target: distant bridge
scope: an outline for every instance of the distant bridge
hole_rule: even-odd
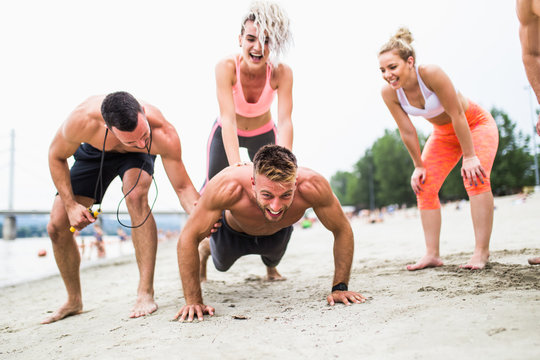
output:
[[[16,224],[16,217],[19,215],[49,215],[51,210],[0,210],[0,216],[4,216],[3,227],[3,238],[6,240],[12,240],[16,238],[17,229]],[[175,211],[171,210],[159,211],[151,211],[155,215],[179,215],[183,217],[187,217],[187,213],[183,211]],[[115,215],[118,213],[115,211],[105,210],[100,213],[107,215]],[[119,211],[118,214],[125,215],[130,214],[126,211]]]

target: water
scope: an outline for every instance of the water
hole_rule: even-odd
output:
[[[42,237],[47,237],[47,232],[46,228],[49,218],[49,214],[16,214],[17,238]],[[187,214],[183,213],[173,214],[167,214],[154,212],[153,215],[158,229],[165,231],[176,231],[182,227],[187,218]],[[118,222],[116,214],[104,214],[99,215],[101,226],[107,234],[115,234],[120,225]],[[93,235],[93,225],[89,225],[80,233],[84,236],[88,236]],[[128,215],[124,214],[120,214],[120,220],[124,223],[129,225],[131,223]],[[0,214],[0,231],[3,226],[4,216]],[[132,230],[124,228],[125,232],[130,234]]]
[[[51,242],[46,233],[46,227],[50,215],[26,214],[16,216],[17,230],[20,237],[15,240],[8,240],[0,239],[0,288],[53,275],[60,275],[55,261]],[[81,245],[84,239],[85,250],[81,257],[81,267],[93,266],[121,256],[134,254],[134,249],[131,241],[120,242],[117,235],[105,235],[106,258],[98,258],[95,246],[90,250],[90,245],[94,240],[92,224],[83,230],[82,235],[77,237],[77,241]],[[176,238],[179,231],[186,219],[187,215],[183,213],[175,214],[163,214],[155,213],[154,217],[158,228],[158,241]],[[115,234],[119,225],[115,215],[107,214],[101,214],[100,219],[102,227],[109,234]],[[42,249],[46,251],[46,256],[41,257],[37,254]],[[122,221],[129,223],[128,215],[122,215]],[[0,216],[0,229],[3,223],[4,216]],[[131,229],[124,229],[129,235]]]
[[[0,288],[6,286],[13,285],[54,275],[60,275],[55,261],[51,242],[48,237],[35,237],[33,238],[22,238],[14,240],[0,240]],[[117,236],[104,236],[106,255],[104,258],[98,258],[97,254],[97,250],[94,246],[90,251],[90,245],[94,238],[93,236],[85,236],[78,239],[80,245],[84,239],[85,251],[81,258],[81,267],[86,267],[96,265],[102,263],[108,259],[117,258],[121,256],[134,254],[134,249],[130,240],[124,242],[120,242]],[[40,250],[46,250],[46,256],[37,256]]]

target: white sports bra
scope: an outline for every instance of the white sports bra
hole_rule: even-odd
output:
[[[397,89],[397,96],[403,110],[410,115],[415,116],[421,116],[428,119],[435,117],[441,114],[445,111],[439,99],[435,93],[427,88],[420,76],[418,71],[418,67],[415,67],[417,78],[421,92],[425,100],[424,110],[410,105],[406,96],[402,88]]]

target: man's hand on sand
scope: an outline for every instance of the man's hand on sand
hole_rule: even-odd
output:
[[[359,293],[351,291],[344,291],[336,290],[327,297],[327,301],[329,305],[334,306],[336,302],[340,302],[346,305],[350,305],[350,303],[362,303],[366,301],[365,297]]]
[[[175,316],[174,319],[182,322],[187,320],[189,322],[193,321],[195,314],[199,321],[203,321],[203,314],[207,314],[213,317],[215,309],[212,307],[202,304],[196,304],[192,305],[187,305],[183,306]]]

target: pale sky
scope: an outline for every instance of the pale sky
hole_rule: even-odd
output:
[[[219,112],[215,94],[214,66],[222,57],[239,52],[238,39],[241,18],[248,8],[249,0],[176,1],[170,0],[100,0],[88,1],[66,0],[21,0],[0,2],[0,41],[2,52],[0,71],[0,95],[3,121],[0,130],[0,210],[8,207],[9,131],[15,128],[16,140],[14,208],[48,210],[56,193],[48,169],[47,153],[50,142],[58,128],[75,106],[91,95],[123,90],[157,106],[178,131],[182,143],[183,161],[197,190],[202,185],[206,167],[205,148],[211,126]],[[329,179],[337,170],[349,171],[370,145],[388,129],[397,128],[379,94],[383,84],[377,58],[378,49],[402,25],[408,26],[413,34],[418,64],[436,63],[450,76],[456,88],[469,98],[489,110],[493,105],[502,108],[527,134],[532,134],[530,95],[521,57],[514,0],[408,0],[365,1],[351,0],[329,1],[281,0],[291,20],[295,43],[282,61],[291,66],[294,75],[293,96],[294,151],[301,165],[314,169]],[[155,210],[179,210],[180,206],[159,160],[156,164],[156,179],[160,190]],[[116,209],[120,197],[120,184],[117,180],[108,190],[103,205],[104,209]],[[429,133],[431,127],[424,119],[412,119],[419,129]]]

